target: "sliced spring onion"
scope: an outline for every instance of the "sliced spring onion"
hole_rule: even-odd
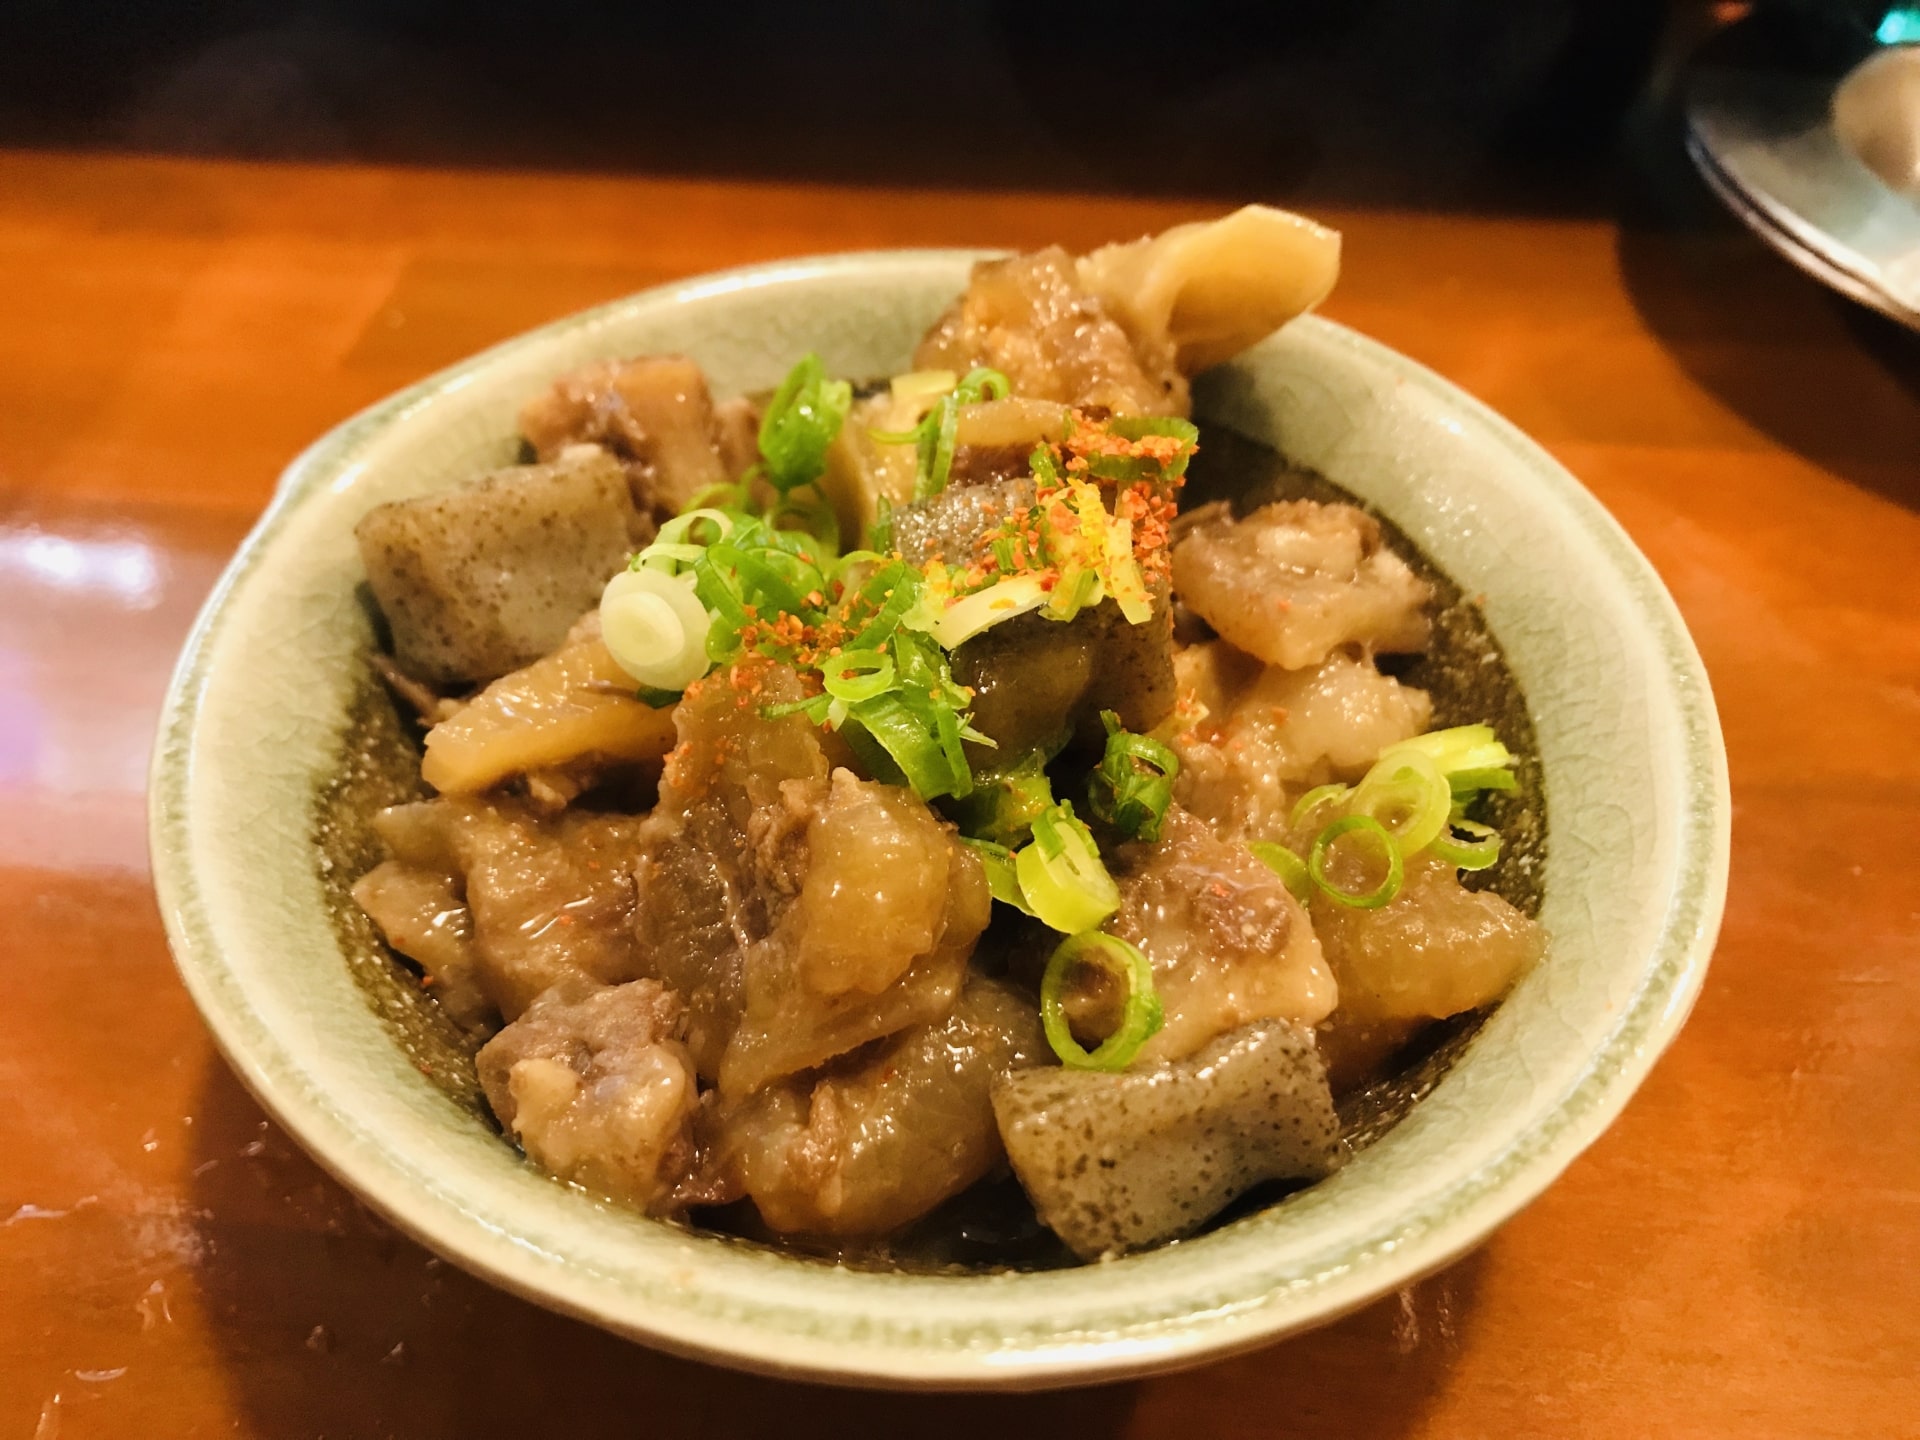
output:
[[[1304,904],[1311,898],[1314,886],[1305,862],[1288,847],[1274,842],[1251,842],[1248,848],[1258,860],[1277,875],[1294,898]]]
[[[1159,473],[1169,480],[1176,480],[1184,475],[1189,461],[1198,448],[1198,429],[1191,422],[1174,417],[1136,416],[1118,416],[1108,423],[1109,432],[1131,441],[1137,441],[1150,435],[1173,438],[1181,443],[1172,460],[1159,467]]]
[[[819,356],[809,353],[791,369],[768,404],[757,439],[769,482],[781,492],[815,480],[824,472],[826,452],[842,427],[851,404],[851,386],[845,381],[828,380]]]
[[[1350,792],[1350,786],[1338,783],[1332,783],[1313,788],[1301,796],[1292,809],[1289,816],[1289,827],[1297,832],[1311,815],[1325,805],[1341,802]]]
[[[1459,772],[1505,768],[1510,766],[1514,758],[1511,751],[1500,741],[1489,724],[1473,724],[1434,731],[1396,743],[1381,752],[1382,759],[1399,752],[1418,751],[1428,756],[1442,773],[1449,776]]]
[[[1476,768],[1451,772],[1447,777],[1450,787],[1456,796],[1469,795],[1488,790],[1509,792],[1518,788],[1518,780],[1509,768]]]
[[[977,838],[1004,846],[1016,846],[1027,841],[1035,818],[1056,804],[1045,768],[1047,757],[1045,750],[1032,750],[1011,766],[983,772],[977,776],[973,793],[951,811],[964,836]]]
[[[1116,713],[1108,709],[1099,715],[1107,735],[1103,760],[1089,780],[1089,802],[1094,815],[1129,838],[1153,842],[1160,838],[1162,823],[1173,798],[1173,783],[1179,772],[1179,761],[1173,751],[1156,739],[1124,730]]]
[[[1033,819],[1054,806],[1054,787],[1046,778],[1046,751],[1028,751],[1011,765],[982,772],[973,779],[973,794],[949,810],[964,836],[1001,845],[1021,845],[1033,831]]]
[[[910,789],[923,801],[946,795],[964,795],[972,789],[972,777],[963,762],[958,774],[933,722],[896,689],[849,706],[846,734],[857,724],[883,750]]]
[[[1348,803],[1349,813],[1371,816],[1392,836],[1404,856],[1412,856],[1428,846],[1445,829],[1453,801],[1448,781],[1431,757],[1417,749],[1399,749],[1382,757],[1359,782]]]
[[[987,367],[977,367],[969,372],[954,388],[954,398],[961,404],[975,404],[996,399],[1005,399],[1011,392],[1010,380],[1003,372]]]
[[[1322,830],[1311,846],[1307,859],[1308,873],[1317,886],[1338,903],[1354,908],[1373,909],[1388,904],[1399,891],[1404,879],[1404,865],[1399,847],[1386,829],[1370,816],[1348,815],[1334,821]],[[1372,891],[1356,892],[1343,889],[1330,878],[1327,867],[1334,844],[1348,835],[1366,838],[1380,854],[1387,871],[1380,884]]]
[[[846,649],[822,662],[823,688],[829,696],[850,704],[868,700],[893,688],[895,681],[895,667],[891,657],[876,649]]]
[[[681,700],[683,692],[656,688],[642,685],[637,688],[636,697],[650,708],[655,710],[669,708]]]
[[[1446,830],[1429,845],[1431,853],[1460,869],[1472,871],[1488,868],[1498,860],[1501,849],[1501,836],[1492,827],[1462,818],[1453,818]],[[1465,840],[1458,839],[1460,835],[1467,836]]]
[[[951,650],[993,626],[1046,605],[1052,596],[1039,575],[1019,574],[997,581],[983,589],[950,601],[928,625],[927,632],[944,648]]]
[[[962,836],[962,843],[972,850],[982,863],[992,897],[1029,915],[1033,915],[1020,888],[1012,852],[1003,845],[990,841]]]
[[[1033,840],[1015,855],[1016,871],[1022,890],[1034,914],[1050,927],[1069,935],[1093,928],[1119,908],[1119,890],[1102,862],[1090,831],[1073,813],[1070,803],[1062,802],[1033,819]]]
[[[1118,937],[1090,929],[1066,938],[1051,955],[1041,983],[1041,1015],[1048,1042],[1065,1067],[1116,1072],[1130,1064],[1145,1044],[1164,1025],[1164,1011],[1154,987],[1151,963],[1136,947]],[[1084,964],[1098,965],[1126,986],[1126,998],[1120,1024],[1091,1052],[1074,1039],[1064,1006],[1065,989],[1075,967]]]
[[[706,673],[710,663],[706,643],[712,619],[687,580],[654,569],[626,570],[614,576],[603,589],[599,610],[603,639],[616,663],[640,685],[654,690],[678,692]]]

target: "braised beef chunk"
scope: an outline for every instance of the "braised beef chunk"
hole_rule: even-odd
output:
[[[463,878],[446,868],[414,866],[387,859],[356,881],[352,896],[394,950],[419,964],[428,977],[436,999],[458,1024],[468,1030],[485,1028],[497,1011],[481,980],[474,942],[472,917],[465,900]]]
[[[1322,1178],[1338,1161],[1338,1123],[1323,1066],[1308,1028],[1267,1020],[1219,1038],[1184,1061],[1120,1073],[1045,1068],[1014,1071],[995,1083],[992,1100],[1008,1156],[1041,1217],[1084,1260],[1138,1249],[1190,1234],[1238,1194],[1264,1180]]]
[[[1369,661],[1338,651],[1314,667],[1294,670],[1248,664],[1222,640],[1189,647],[1175,663],[1186,689],[1206,712],[1172,741],[1182,765],[1175,790],[1182,804],[1225,834],[1272,840],[1285,840],[1291,806],[1305,790],[1332,780],[1357,780],[1388,746],[1425,731],[1432,713],[1428,694],[1381,672]]]
[[[572,810],[558,817],[543,817],[521,800],[497,797],[449,797],[393,807],[379,813],[374,823],[394,859],[362,881],[364,902],[392,945],[453,985],[465,986],[463,963],[450,967],[445,940],[463,923],[456,918],[422,931],[417,907],[409,911],[396,902],[403,879],[421,895],[443,880],[446,887],[431,893],[461,896],[471,925],[471,978],[494,1009],[512,1020],[542,992],[570,975],[613,983],[637,976],[631,927],[634,899],[631,874],[642,822],[633,817]]]
[[[673,1193],[696,1160],[691,1126],[699,1095],[691,1060],[678,1038],[684,1008],[672,993],[650,979],[609,987],[571,977],[546,992],[478,1052],[477,1069],[490,1105],[503,1127],[545,1171],[654,1214],[673,1208]]]
[[[1301,500],[1272,503],[1239,520],[1217,512],[1185,532],[1173,550],[1173,581],[1184,602],[1236,647],[1269,663],[1292,669],[1316,665],[1341,646],[1359,645],[1371,652],[1419,651],[1429,642],[1429,625],[1424,610],[1432,589],[1384,544],[1379,523],[1357,507]]]
[[[808,786],[804,871],[798,895],[769,934],[752,946],[744,957],[744,1012],[721,1063],[718,1082],[724,1098],[741,1098],[781,1077],[812,1068],[876,1039],[945,1017],[959,992],[975,942],[986,926],[991,900],[979,862],[923,804],[904,789],[861,780],[840,768],[823,800]]]
[[[635,509],[621,468],[603,453],[591,452],[545,464],[503,470],[454,489],[375,507],[362,518],[355,530],[370,585],[391,630],[396,661],[406,673],[432,684],[448,686],[488,681],[531,663],[559,646],[580,614],[597,604],[604,585],[651,531]]]
[[[1072,258],[1058,247],[975,266],[969,287],[922,341],[914,357],[916,369],[947,369],[959,375],[982,365],[1006,373],[1016,395],[1131,414],[1186,415],[1190,403],[1187,382],[1175,366],[1172,346],[1161,336],[1144,336],[1134,342],[1101,301],[1083,289]]]
[[[1538,959],[1545,945],[1540,926],[1497,894],[1465,890],[1454,867],[1427,853],[1406,862],[1404,883],[1391,902],[1376,909],[1355,909],[1324,898],[1315,900],[1312,919],[1340,988],[1342,1016],[1358,1024],[1384,1020],[1441,1018],[1485,1006],[1499,999]],[[1355,879],[1352,888],[1364,888],[1368,880]]]
[[[442,716],[426,736],[421,776],[442,793],[478,793],[516,776],[538,777],[548,787],[563,772],[576,793],[619,764],[657,764],[675,740],[671,711],[642,702],[632,679],[617,664],[602,638],[598,611],[591,611],[572,627],[561,647],[540,660],[500,678],[467,703]]]
[[[1137,946],[1153,964],[1155,989],[1165,1012],[1165,1024],[1140,1053],[1144,1060],[1177,1059],[1195,1051],[1219,1035],[1256,1020],[1282,1019],[1312,1026],[1333,1011],[1337,990],[1307,915],[1283,883],[1242,844],[1220,840],[1202,822],[1174,806],[1167,812],[1159,842],[1123,846],[1113,860],[1122,906],[1106,928]]]
[[[660,520],[672,517],[704,488],[733,481],[751,463],[752,451],[743,434],[758,423],[750,402],[733,401],[716,411],[701,367],[683,355],[660,355],[592,363],[565,375],[521,410],[520,430],[542,460],[553,457],[570,445],[589,444],[603,447],[626,465],[636,504]]]
[[[633,933],[640,973],[659,979],[682,997],[688,1006],[687,1040],[702,1079],[717,1080],[723,1056],[746,1007],[744,972],[748,949],[767,936],[799,891],[808,817],[828,797],[831,765],[826,734],[800,714],[769,721],[762,707],[801,697],[800,683],[791,669],[762,664],[718,672],[690,688],[674,714],[679,741],[663,768],[659,802],[640,828]]]
[[[976,975],[970,978],[949,1016],[906,1031],[845,1069],[832,1071],[811,1085],[796,1080],[773,1086],[725,1117],[714,1145],[715,1161],[732,1175],[731,1190],[751,1196],[762,1216],[775,1230],[838,1235],[879,1235],[916,1218],[988,1173],[1003,1157],[989,1094],[994,1079],[1048,1055],[1033,1000],[1000,982]]]

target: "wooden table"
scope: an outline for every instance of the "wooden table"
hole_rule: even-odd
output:
[[[540,320],[671,277],[764,258],[844,248],[965,242],[1086,246],[1203,213],[1188,205],[1079,198],[17,155],[0,156],[0,1162],[0,1436],[979,1436],[1840,1436],[1920,1433],[1920,600],[1920,346],[1829,299],[1733,228],[1624,232],[1612,222],[1376,212],[1328,215],[1347,232],[1346,277],[1327,311],[1424,361],[1517,420],[1580,475],[1635,535],[1676,593],[1716,682],[1733,767],[1736,853],[1724,937],[1694,1020],[1615,1128],[1530,1210],[1456,1267],[1317,1334],[1182,1376],[1058,1397],[919,1399],[787,1386],[663,1358],[491,1291],[384,1229],[267,1123],[216,1055],[172,971],[147,882],[143,785],[150,731],[175,650],[202,598],[294,452],[335,421],[405,382]]]

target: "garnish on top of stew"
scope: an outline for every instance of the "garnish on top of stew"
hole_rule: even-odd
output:
[[[1182,509],[1181,489],[1204,434],[1189,418],[1188,376],[1237,353],[1323,298],[1338,272],[1338,235],[1292,215],[1256,207],[1076,259],[1057,249],[982,263],[900,376],[859,389],[804,355],[770,397],[713,402],[700,367],[680,355],[602,362],[561,377],[521,413],[532,462],[366,515],[357,538],[393,643],[383,671],[426,726],[421,775],[437,794],[376,817],[389,857],[356,883],[354,897],[456,1021],[486,1036],[478,1076],[501,1128],[545,1171],[658,1217],[749,1201],[772,1233],[884,1237],[1009,1165],[1043,1223],[1089,1260],[1180,1239],[1259,1182],[1323,1178],[1342,1158],[1333,1086],[1386,1059],[1432,1021],[1493,1005],[1543,948],[1535,922],[1461,875],[1497,864],[1503,839],[1476,807],[1515,783],[1514,755],[1485,723],[1429,731],[1430,698],[1375,664],[1428,646],[1430,589],[1360,507],[1303,500]]]

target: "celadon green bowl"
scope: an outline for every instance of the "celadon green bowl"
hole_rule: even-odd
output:
[[[312,798],[332,771],[370,635],[352,526],[373,504],[444,487],[515,458],[517,407],[554,375],[591,358],[679,350],[702,362],[720,394],[773,386],[798,354],[816,349],[832,374],[879,375],[905,369],[917,336],[964,285],[972,252],[906,251],[796,260],[664,286],[551,325],[453,367],[347,421],[299,458],[205,607],[182,655],[161,722],[152,778],[151,840],[156,887],[181,975],[235,1071],[280,1124],[366,1202],[431,1249],[510,1291],[666,1350],[759,1371],[878,1386],[1019,1389],[1075,1384],[1190,1365],[1326,1322],[1457,1258],[1538,1194],[1610,1123],[1681,1025],[1701,984],[1725,899],[1730,811],[1723,744],[1702,662],[1653,569],[1591,495],[1541,449],[1474,399],[1386,348],[1317,317],[1299,320],[1197,386],[1196,412],[1269,442],[1374,504],[1475,596],[1529,699],[1548,799],[1545,959],[1492,1015],[1428,1099],[1332,1178],[1200,1238],[1115,1262],[1036,1273],[929,1276],[859,1271],[703,1236],[617,1209],[547,1178],[419,1072],[349,971],[323,902]]]

